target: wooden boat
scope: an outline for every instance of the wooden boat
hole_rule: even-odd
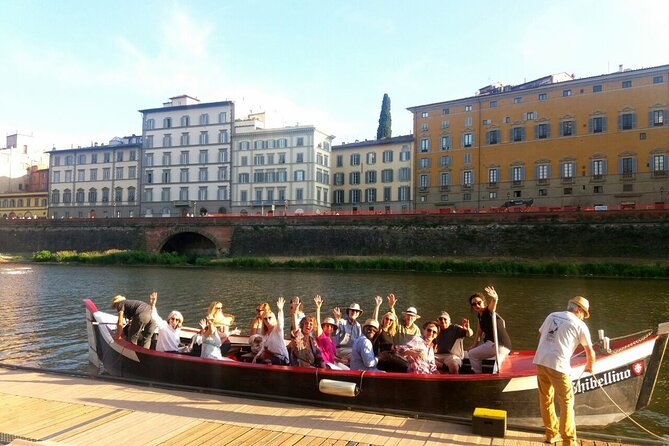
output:
[[[82,301],[86,314],[90,362],[114,376],[184,389],[249,396],[266,399],[278,399],[286,401],[441,419],[470,419],[476,407],[507,410],[508,424],[518,426],[540,426],[535,368],[532,364],[534,351],[513,351],[503,364],[500,373],[433,375],[349,371],[283,366],[270,366],[238,361],[221,361],[185,355],[159,352],[134,345],[124,340],[114,340],[117,316],[99,311],[94,303],[89,299]],[[620,410],[630,413],[649,405],[667,343],[669,323],[664,322],[655,330],[611,340],[609,350],[601,343],[595,346],[598,355],[594,375],[583,374],[585,355],[577,350],[572,360],[572,376],[575,393],[575,411],[580,425],[603,425],[620,420],[625,416]],[[621,407],[616,408],[609,397]]]

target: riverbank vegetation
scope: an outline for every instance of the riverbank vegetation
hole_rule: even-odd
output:
[[[170,253],[153,254],[140,251],[109,250],[104,252],[48,251],[41,251],[32,255],[31,260],[37,262],[76,263],[108,265],[181,265],[254,269],[284,268],[297,269],[368,270],[477,274],[569,276],[576,277],[604,277],[669,278],[669,262],[647,262],[589,261],[585,259],[556,260],[504,259],[479,259],[372,257],[304,257],[297,258],[247,257],[216,259]]]

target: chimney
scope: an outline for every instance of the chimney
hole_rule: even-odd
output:
[[[619,72],[623,72],[623,64],[619,64]]]

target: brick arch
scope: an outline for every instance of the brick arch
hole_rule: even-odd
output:
[[[232,229],[228,227],[212,227],[204,229],[191,226],[183,227],[170,227],[154,227],[145,229],[145,246],[147,251],[156,253],[160,252],[167,243],[176,236],[189,233],[198,235],[211,242],[215,249],[217,257],[228,255],[230,248],[230,242]]]

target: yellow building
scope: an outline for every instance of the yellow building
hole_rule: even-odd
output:
[[[46,190],[39,192],[20,192],[0,194],[0,218],[5,219],[21,219],[46,218],[48,206],[47,203],[48,194]]]
[[[414,164],[417,209],[462,208],[493,208],[515,203],[531,203],[535,206],[628,207],[664,202],[664,191],[669,192],[668,172],[669,168],[669,65],[645,69],[623,70],[609,74],[579,79],[565,73],[548,76],[516,86],[492,85],[482,88],[476,96],[408,108],[413,113],[416,154]]]
[[[411,188],[412,180],[412,157],[413,135],[405,135],[377,140],[350,143],[332,147],[332,154],[334,158],[334,166],[332,170],[332,211],[404,211],[413,209]]]

